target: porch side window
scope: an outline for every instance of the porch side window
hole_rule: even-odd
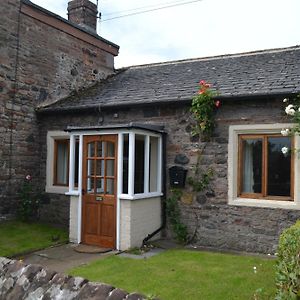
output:
[[[135,162],[134,167],[135,165],[134,175],[135,173],[134,180],[134,194],[140,194],[144,193],[144,187],[145,167],[145,136],[141,135],[135,135]]]
[[[131,133],[132,134],[123,133],[122,166],[122,194],[131,196],[140,195],[138,196],[160,193],[161,185],[160,183],[161,179],[161,163],[162,159],[161,142],[161,137],[153,134]]]
[[[157,177],[158,167],[159,153],[158,149],[159,145],[159,141],[158,137],[152,137],[151,135],[150,140],[150,151],[149,160],[150,158],[149,167],[149,191],[152,192],[157,192],[158,190],[158,175]]]
[[[282,148],[285,147],[292,150],[292,141],[291,137],[284,137],[280,135],[270,134],[264,134],[260,135],[239,135],[239,151],[238,178],[238,196],[246,198],[281,200],[293,200],[293,156],[290,151],[287,153],[282,153]]]

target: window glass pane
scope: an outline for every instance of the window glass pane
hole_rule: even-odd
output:
[[[94,160],[92,159],[88,159],[87,162],[87,176],[95,175],[94,174]]]
[[[103,153],[104,145],[105,142],[99,141],[101,142],[97,142],[97,157],[103,157]]]
[[[136,135],[135,138],[135,163],[134,184],[134,193],[136,194],[140,193],[144,193],[144,173],[145,145],[145,136],[140,135]]]
[[[95,155],[95,145],[93,141],[92,143],[88,143],[88,157],[94,157]]]
[[[69,149],[68,142],[66,141],[56,141],[57,145],[56,170],[56,184],[65,185],[69,184],[68,183],[68,157]]]
[[[267,194],[275,196],[290,196],[291,170],[291,156],[290,151],[286,154],[282,154],[281,148],[286,147],[290,150],[291,148],[291,141],[290,137],[268,137],[268,165]]]
[[[102,158],[101,160],[97,160],[96,163],[96,175],[99,176],[104,176],[104,161]]]
[[[106,160],[106,176],[114,176],[114,160]]]
[[[90,194],[94,194],[94,177],[87,177],[87,193]]]
[[[124,134],[123,152],[123,187],[122,192],[125,194],[129,193],[128,192],[128,164],[129,146],[129,136],[128,134]]]
[[[102,178],[96,178],[96,193],[99,194],[103,194],[104,192],[104,179]]]
[[[114,179],[111,179],[107,178],[106,181],[106,194],[113,195],[114,193]]]
[[[150,153],[149,158],[150,156],[150,161],[149,168],[150,166],[149,175],[149,191],[152,192],[157,192],[157,183],[158,159],[158,138],[156,137],[150,137]]]
[[[115,155],[115,144],[111,142],[107,142],[107,156],[110,157],[114,157]]]
[[[242,156],[243,160],[242,161],[242,193],[262,193],[262,139],[245,139],[241,142],[243,143],[242,147],[243,151]]]

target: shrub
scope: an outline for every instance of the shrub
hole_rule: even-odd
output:
[[[277,289],[276,300],[285,300],[300,299],[300,219],[297,223],[287,229],[281,234],[279,242],[278,251],[278,258],[276,266],[276,283]]]

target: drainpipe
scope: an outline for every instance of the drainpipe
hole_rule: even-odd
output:
[[[167,167],[166,160],[166,138],[167,134],[163,132],[162,139],[162,168],[163,172],[162,177],[162,190],[163,196],[161,197],[162,201],[161,205],[162,223],[162,225],[157,229],[151,233],[150,233],[143,239],[142,243],[142,247],[146,245],[147,241],[149,240],[158,233],[165,228],[166,224],[166,165]]]

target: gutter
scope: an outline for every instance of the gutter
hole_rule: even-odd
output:
[[[158,105],[163,105],[176,104],[178,105],[183,104],[187,104],[191,102],[193,96],[189,97],[186,97],[174,99],[175,98],[166,98],[161,100],[143,101],[133,101],[129,102],[123,101],[109,104],[101,103],[101,108],[104,109],[125,108],[130,107]],[[297,92],[293,93],[289,92],[280,92],[282,93],[268,94],[267,93],[261,94],[245,94],[234,96],[236,95],[225,95],[217,96],[214,98],[223,101],[237,101],[259,99],[265,99],[267,98],[272,99],[280,97],[287,97],[294,96],[298,94]],[[36,113],[41,115],[46,114],[70,112],[68,113],[78,112],[97,111],[99,107],[99,102],[98,104],[84,105],[72,107],[73,106],[65,107],[48,107],[40,108],[36,109]]]

